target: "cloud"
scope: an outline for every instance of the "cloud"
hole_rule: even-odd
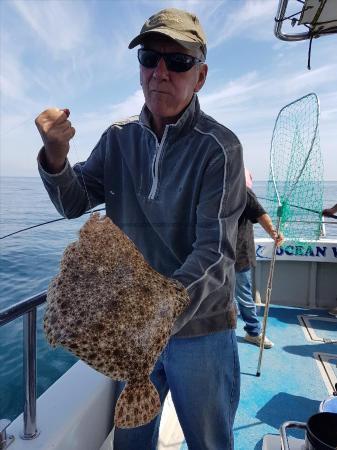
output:
[[[215,13],[222,8],[227,4],[227,0],[214,0],[210,2],[206,2],[203,0],[178,0],[170,2],[169,7],[181,9],[188,11],[197,15],[203,26],[210,20],[214,20]]]
[[[120,21],[117,26],[109,26],[99,30],[93,14],[89,15],[92,4],[79,1],[24,1],[14,0],[7,3],[1,18],[1,50],[0,55],[1,75],[1,103],[2,127],[6,132],[14,128],[28,116],[35,117],[39,111],[49,106],[80,103],[88,96],[93,96],[93,85],[97,94],[108,84],[125,83],[134,77],[138,65],[133,54],[127,48],[131,26],[125,26],[126,21]]]
[[[269,155],[270,143],[273,129],[278,112],[285,105],[313,91],[317,93],[321,107],[320,122],[321,147],[324,160],[329,161],[334,153],[337,117],[337,90],[332,88],[336,79],[337,67],[334,63],[324,65],[309,72],[293,67],[278,73],[272,69],[267,72],[257,71],[248,73],[238,78],[226,82],[206,94],[200,94],[200,100],[202,109],[236,133],[243,144],[245,161],[248,166],[254,168],[257,179],[265,179],[268,175]],[[327,164],[326,169],[326,175],[327,179],[337,178],[333,175],[332,164]]]
[[[72,2],[52,0],[42,2],[14,0],[10,3],[30,27],[36,36],[38,36],[47,47],[56,52],[68,52],[80,46],[87,31],[88,19],[87,11],[81,1]]]
[[[250,117],[256,119],[269,115],[269,105],[285,104],[292,101],[297,98],[316,90],[322,97],[327,108],[331,111],[334,109],[336,91],[331,91],[331,87],[336,79],[337,68],[337,64],[327,64],[314,70],[304,72],[299,68],[288,69],[285,73],[281,71],[277,77],[277,71],[270,69],[264,72],[256,70],[243,75],[238,78],[223,83],[211,92],[206,94],[200,93],[200,101],[204,107],[213,111],[236,108],[241,116],[241,120],[245,121],[245,117],[241,114],[240,108],[250,108],[253,113]],[[259,111],[259,106],[263,104],[263,111]]]
[[[4,15],[1,19],[1,63],[2,91],[6,104],[1,106],[10,114],[14,111],[20,114],[40,103],[47,105],[53,96],[60,97],[60,92],[64,95],[74,92],[73,83],[77,83],[78,90],[82,89],[89,85],[91,80],[91,72],[86,68],[87,60],[86,53],[83,47],[83,39],[86,34],[88,25],[87,14],[80,1],[73,2],[49,1],[43,2],[14,0],[5,4]]]
[[[116,121],[120,121],[125,119],[140,112],[140,110],[144,103],[144,98],[142,90],[138,89],[124,100],[110,105],[100,110],[83,114],[78,117],[81,127],[88,132],[94,131],[98,129],[104,130],[111,124]]]
[[[37,95],[33,96],[29,94],[32,87],[38,81],[35,75],[31,73],[30,69],[24,65],[17,49],[11,45],[7,35],[4,31],[2,34],[1,51],[0,94],[1,97],[0,108],[1,119],[0,124],[0,133],[2,141],[31,120],[32,124],[34,119],[43,106],[38,100]]]
[[[38,99],[39,96],[36,92],[35,95],[31,95],[32,88],[37,85],[40,92],[43,87],[43,79],[39,80],[38,76],[25,64],[21,54],[21,48],[15,44],[7,32],[2,29],[0,54],[1,58],[0,65],[1,69],[0,74],[0,92],[1,100],[0,104],[1,124],[1,138],[16,130],[29,120],[33,122],[33,118],[36,116],[43,106]]]
[[[73,160],[86,158],[102,133],[112,122],[139,113],[144,100],[139,85],[138,64],[134,51],[127,50],[128,43],[139,31],[143,23],[153,12],[166,7],[176,7],[196,12],[208,36],[210,52],[210,63],[214,62],[215,68],[211,68],[207,82],[200,94],[201,107],[209,114],[236,132],[243,144],[245,157],[257,178],[266,178],[271,135],[277,114],[284,105],[312,91],[316,91],[320,99],[322,148],[327,157],[335,152],[337,113],[336,109],[337,99],[336,78],[337,68],[335,36],[318,39],[313,48],[312,71],[306,71],[307,42],[295,43],[282,42],[273,37],[272,29],[276,6],[274,1],[232,1],[213,1],[197,0],[108,2],[102,1],[61,0],[36,1],[13,0],[5,2],[1,19],[1,98],[1,128],[2,148],[6,154],[6,167],[11,167],[12,174],[36,174],[35,155],[23,153],[24,149],[37,149],[41,142],[34,125],[34,117],[48,106],[70,106],[71,119],[77,131],[73,146],[78,149],[79,156],[73,153]],[[328,164],[329,178],[336,178],[333,164]]]
[[[270,39],[272,35],[273,20],[276,12],[276,6],[274,2],[264,0],[244,1],[242,6],[236,8],[228,13],[228,8],[222,8],[222,14],[216,9],[213,19],[213,33],[210,34],[209,47],[211,49],[217,47],[227,40],[239,35],[249,39]]]
[[[327,64],[320,67],[315,68],[309,71],[304,72],[302,71],[295,73],[285,79],[284,85],[286,92],[295,92],[300,90],[313,89],[318,88],[327,84],[336,82],[337,64]]]
[[[14,57],[10,54],[6,52],[6,55],[3,54],[4,50],[2,47],[2,62],[2,66],[0,76],[0,85],[1,95],[4,97],[8,97],[11,99],[20,99],[24,94],[25,90],[27,86],[27,81],[22,72],[20,62]]]
[[[214,92],[206,95],[201,94],[200,97],[202,104],[211,109],[217,109],[234,105],[245,103],[249,100],[252,95],[261,89],[263,82],[260,81],[256,72],[252,72],[242,76],[237,79],[228,81],[223,87],[219,88]]]
[[[72,146],[75,150],[75,154],[73,154],[72,159],[75,160],[86,158],[99,139],[101,135],[112,123],[123,120],[131,116],[139,114],[140,111],[144,103],[144,97],[141,89],[138,89],[124,100],[110,105],[102,109],[77,115],[75,113],[71,115],[72,123],[76,130],[76,134],[74,139],[72,142]]]

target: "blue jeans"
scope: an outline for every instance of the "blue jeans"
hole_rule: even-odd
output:
[[[261,332],[261,325],[257,316],[256,310],[256,306],[253,297],[252,292],[251,269],[245,269],[245,270],[236,272],[235,300],[236,300],[242,318],[246,325],[245,325],[244,329],[248,334],[252,336],[258,336]]]
[[[240,387],[240,371],[236,338],[234,330],[227,330],[205,336],[189,338],[171,338],[158,360],[151,375],[151,379],[158,390],[162,403],[170,390],[180,424],[182,428],[189,450],[234,450],[232,428],[239,399]],[[147,425],[131,429],[115,429],[114,450],[155,450],[157,446],[160,420],[160,415]],[[119,388],[123,388],[123,383],[119,383]]]

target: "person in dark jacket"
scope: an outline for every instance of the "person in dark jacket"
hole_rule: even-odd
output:
[[[105,203],[107,215],[132,239],[147,261],[155,270],[182,283],[191,298],[191,304],[176,321],[172,337],[157,362],[151,377],[163,402],[169,389],[189,448],[195,450],[233,449],[233,423],[239,399],[240,373],[235,332],[236,310],[233,298],[235,279],[234,265],[238,220],[244,208],[246,197],[241,143],[231,131],[200,110],[197,94],[204,84],[207,75],[205,35],[196,16],[185,11],[172,8],[159,11],[146,21],[139,34],[129,43],[129,49],[139,45],[140,80],[146,102],[140,115],[112,124],[104,133],[86,161],[71,167],[67,158],[69,142],[76,132],[69,119],[69,109],[50,108],[37,116],[36,123],[44,144],[38,156],[40,174],[51,199],[59,212],[67,218],[77,217],[96,205]],[[116,429],[114,435],[114,450],[154,450],[157,446],[160,415],[149,424],[133,429]],[[122,383],[116,383],[118,391],[122,389]]]
[[[247,199],[246,206],[239,220],[238,237],[237,241],[235,271],[236,277],[235,294],[235,298],[242,318],[245,323],[244,329],[246,332],[244,339],[253,344],[260,346],[262,337],[260,321],[257,316],[256,307],[253,296],[252,286],[251,269],[256,266],[256,262],[254,238],[253,223],[259,223],[276,243],[278,246],[282,244],[283,240],[282,232],[278,234],[273,224],[271,219],[257,199],[254,193],[251,189],[252,185],[252,178],[250,172],[246,170]],[[274,344],[265,335],[264,348],[271,348]]]

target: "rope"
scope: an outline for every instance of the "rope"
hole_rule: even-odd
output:
[[[284,17],[281,19],[279,19],[275,18],[275,22],[279,23],[280,22],[284,22],[282,21],[288,20],[296,16],[297,16],[303,12],[307,11],[308,10],[314,8],[311,6],[309,6],[304,9],[300,11],[298,11],[298,12],[286,17]]]
[[[307,69],[310,70],[311,70],[311,58],[312,42],[315,35],[313,34],[311,34],[309,44],[308,52],[308,56]]]

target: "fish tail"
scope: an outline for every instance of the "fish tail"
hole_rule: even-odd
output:
[[[117,428],[132,428],[147,424],[159,414],[161,406],[159,395],[155,387],[148,377],[145,381],[129,381],[123,390],[116,404],[114,421]]]

